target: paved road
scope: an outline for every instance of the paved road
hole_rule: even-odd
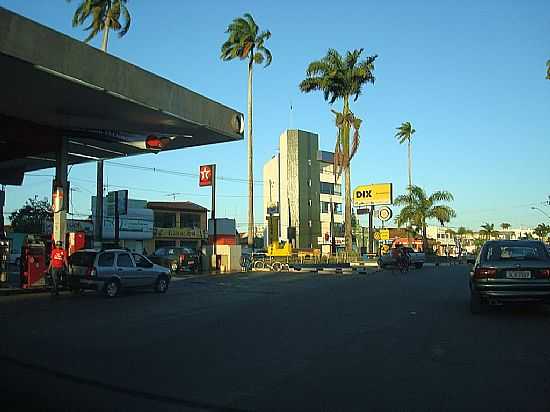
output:
[[[468,312],[467,266],[416,269],[404,276],[385,271],[369,275],[320,276],[309,273],[287,274],[259,273],[225,277],[204,277],[175,281],[166,296],[148,292],[132,293],[110,301],[94,294],[78,297],[66,295],[56,299],[43,295],[0,297],[0,369],[3,388],[15,406],[48,410],[150,410],[371,411],[460,411],[469,410],[550,411],[550,311],[547,307],[497,308],[479,317]]]

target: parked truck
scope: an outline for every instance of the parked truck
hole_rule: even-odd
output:
[[[415,252],[412,248],[408,247],[401,248],[407,253],[410,259],[410,265],[418,269],[421,268],[426,261],[425,253],[421,252]],[[397,266],[396,256],[394,257],[391,250],[386,254],[380,256],[377,263],[380,269],[392,266]]]

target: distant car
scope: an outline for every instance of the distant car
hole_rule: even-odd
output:
[[[111,298],[117,296],[122,289],[135,288],[152,288],[159,293],[166,293],[170,282],[171,274],[169,269],[155,264],[141,254],[130,252],[124,249],[111,249],[105,250],[83,249],[72,254],[68,259],[69,267],[69,285],[74,292],[86,289],[91,289],[103,292],[106,296]]]
[[[200,267],[200,259],[197,251],[187,247],[160,247],[148,258],[153,262],[159,265],[169,268],[174,273],[185,271],[197,272]]]
[[[501,304],[513,302],[550,302],[550,255],[546,247],[541,241],[529,240],[497,240],[488,241],[484,244],[470,273],[469,283],[470,287],[470,311],[475,314],[479,313],[489,304]]]
[[[418,269],[422,267],[426,260],[425,253],[421,252],[416,252],[411,248],[407,247],[403,247],[404,250],[407,251],[410,258],[410,265],[414,266]],[[397,266],[396,258],[392,255],[391,250],[388,253],[380,256],[377,263],[380,269],[386,268],[390,266]]]

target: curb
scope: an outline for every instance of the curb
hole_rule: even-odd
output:
[[[49,289],[41,288],[33,288],[29,289],[17,288],[0,288],[0,296],[22,295],[27,294],[47,293]]]

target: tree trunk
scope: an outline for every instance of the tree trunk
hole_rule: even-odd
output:
[[[347,120],[343,122],[342,137],[342,147],[345,169],[344,168],[345,180],[345,214],[344,218],[345,222],[345,246],[346,252],[352,252],[352,224],[351,219],[352,215],[351,210],[351,185],[350,166],[351,166],[349,157],[350,151],[350,143],[349,139],[350,131],[350,125]],[[344,103],[343,112],[344,118],[347,118],[347,114],[349,113],[349,103],[347,95],[344,99]]]
[[[253,249],[255,232],[254,227],[254,207],[253,194],[254,190],[253,185],[253,146],[252,137],[253,139],[252,130],[252,90],[253,68],[253,61],[251,57],[248,66],[248,96],[247,100],[248,118],[248,173],[248,247]],[[253,55],[253,50],[251,50],[251,56]]]
[[[422,228],[423,247],[423,252],[426,253],[427,253],[428,246],[427,235],[427,230],[426,225],[427,224],[423,223]]]
[[[411,142],[409,137],[408,142],[408,183],[410,188],[412,185],[412,167],[411,148]]]
[[[110,19],[107,15],[105,22],[105,26],[103,32],[102,46],[101,49],[102,51],[107,52],[107,47],[109,34],[110,28]]]

